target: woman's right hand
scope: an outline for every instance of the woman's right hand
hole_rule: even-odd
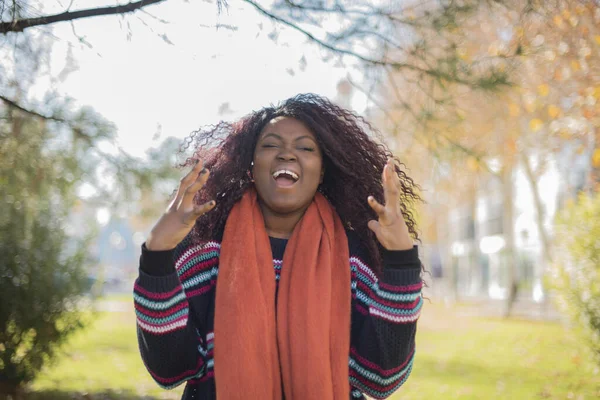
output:
[[[181,180],[175,197],[165,212],[154,226],[151,231],[146,241],[146,249],[153,251],[169,250],[173,249],[184,239],[194,226],[197,218],[214,208],[216,204],[214,200],[209,201],[201,205],[194,204],[194,197],[199,190],[203,187],[207,180],[210,173],[207,169],[203,168],[203,163],[199,160],[193,169]]]

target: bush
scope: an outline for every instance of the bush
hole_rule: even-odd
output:
[[[71,238],[67,233],[67,218],[74,205],[74,185],[78,167],[72,155],[60,149],[53,150],[48,144],[48,134],[43,125],[27,119],[19,119],[19,129],[9,122],[0,125],[0,199],[2,203],[0,207],[0,394],[16,393],[20,387],[32,380],[45,364],[52,360],[59,346],[74,332],[83,326],[76,304],[86,286],[86,240]]]
[[[589,345],[596,363],[600,366],[600,195],[591,196],[581,195],[578,200],[567,205],[559,214],[556,221],[555,242],[555,258],[549,278],[550,287],[553,291],[559,308],[568,316],[576,330]]]

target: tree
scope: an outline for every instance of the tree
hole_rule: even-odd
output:
[[[381,93],[388,96],[385,118],[390,130],[398,133],[407,146],[402,149],[409,155],[429,153],[448,171],[443,179],[435,182],[437,193],[443,192],[460,203],[476,181],[495,179],[503,183],[503,213],[506,239],[508,282],[510,287],[518,287],[519,280],[515,266],[513,202],[511,192],[516,168],[522,168],[531,188],[544,266],[552,262],[552,239],[547,227],[548,215],[537,183],[552,161],[565,156],[587,160],[586,177],[560,194],[562,203],[580,190],[591,191],[597,184],[597,172],[600,159],[597,143],[599,121],[598,116],[598,98],[597,47],[600,43],[597,20],[600,15],[595,1],[569,1],[538,2],[514,1],[509,8],[482,9],[467,21],[461,21],[455,37],[457,54],[470,63],[496,62],[489,57],[499,57],[501,67],[507,71],[512,85],[494,96],[452,84],[435,97],[416,97],[416,104],[406,105],[396,98],[396,92],[413,93],[413,86],[422,83],[407,81],[404,76],[396,77]],[[436,113],[423,113],[412,118],[416,123],[405,129],[408,120],[402,115],[416,107],[424,110],[439,108]],[[515,297],[509,295],[506,311],[509,315]],[[515,54],[508,63],[502,61],[506,54]],[[448,221],[440,216],[438,211],[435,215],[436,221]],[[441,207],[448,205],[442,201]]]
[[[154,185],[171,176],[164,163],[143,162],[125,154],[107,148],[115,139],[116,131],[114,126],[89,107],[76,106],[72,100],[58,95],[52,90],[46,91],[41,100],[27,100],[31,108],[21,106],[31,95],[33,84],[50,76],[46,63],[52,43],[33,32],[26,32],[14,38],[10,52],[3,51],[2,86],[8,96],[0,106],[0,197],[4,203],[0,210],[0,396],[18,393],[47,363],[51,362],[69,336],[83,326],[82,311],[78,308],[80,298],[89,291],[88,276],[90,265],[94,262],[89,255],[88,247],[94,232],[94,221],[86,221],[85,226],[74,226],[70,216],[78,199],[78,190],[84,183],[93,188],[95,193],[86,201],[98,204],[123,206]],[[110,174],[111,180],[103,179]]]
[[[63,228],[74,201],[73,188],[81,171],[76,155],[59,146],[49,148],[49,131],[44,121],[36,120],[16,109],[5,114],[6,118],[0,125],[0,174],[1,178],[0,195],[4,201],[0,211],[0,391],[14,395],[21,385],[32,380],[45,363],[53,358],[60,344],[82,325],[81,313],[75,308],[77,299],[86,289],[86,267],[90,262],[86,254],[86,238],[69,237]]]
[[[408,79],[423,82],[419,90],[429,96],[437,96],[439,89],[453,83],[477,88],[492,89],[506,84],[506,73],[497,65],[490,63],[483,68],[480,63],[470,63],[457,57],[455,43],[446,33],[456,29],[457,24],[486,4],[502,4],[503,0],[445,0],[432,4],[394,2],[377,4],[369,0],[324,2],[319,0],[276,0],[267,6],[256,0],[237,0],[241,3],[249,5],[273,23],[273,40],[276,40],[278,30],[288,28],[302,35],[310,42],[324,49],[338,62],[354,64],[362,71],[366,71],[370,82],[373,77],[380,79],[391,72],[404,72]],[[158,3],[167,4],[167,0],[136,1],[123,5],[109,5],[98,8],[71,10],[69,5],[63,12],[55,14],[41,14],[26,0],[4,1],[1,16],[0,33],[10,37],[41,27],[63,22],[74,24],[82,19],[104,15],[119,15],[123,17],[141,12],[149,15],[147,10],[159,10]],[[36,111],[0,91],[0,98],[26,110]],[[227,7],[235,1],[216,0],[217,11]],[[434,48],[431,43],[442,43]],[[163,21],[155,16],[154,20]]]
[[[557,221],[557,237],[562,238],[557,244],[556,256],[548,275],[549,284],[556,297],[557,304],[569,319],[579,334],[589,347],[591,356],[597,365],[600,365],[600,287],[597,282],[600,275],[600,243],[598,239],[600,235],[600,197],[597,193],[592,195],[581,193],[576,200],[569,201],[559,214]]]
[[[152,169],[120,152],[101,150],[100,143],[110,143],[115,137],[114,127],[90,109],[76,107],[71,100],[53,90],[36,97],[30,87],[43,76],[53,82],[55,78],[44,61],[54,38],[39,34],[38,27],[64,22],[73,24],[88,17],[111,14],[121,16],[147,10],[167,1],[135,1],[123,6],[109,5],[101,8],[71,11],[69,5],[62,13],[47,15],[39,12],[36,1],[15,0],[0,2],[0,53],[0,99],[4,105],[0,111],[2,160],[11,160],[14,164],[3,164],[7,185],[1,189],[12,202],[5,212],[2,242],[7,244],[5,269],[2,275],[2,322],[6,321],[2,338],[2,384],[11,391],[34,377],[44,363],[50,361],[56,349],[79,325],[70,323],[77,315],[72,306],[83,290],[84,266],[87,261],[83,252],[85,243],[69,237],[64,217],[73,203],[77,185],[84,181],[93,183],[96,189],[95,202],[116,201],[126,195],[144,197],[137,189],[152,182]],[[472,14],[483,4],[498,2],[484,0],[442,1],[435,7],[419,4],[405,5],[400,2],[378,5],[366,0],[347,2],[324,2],[317,0],[277,0],[266,6],[254,0],[238,0],[249,5],[272,22],[274,31],[283,27],[297,31],[311,42],[325,49],[336,61],[355,63],[377,79],[402,71],[408,79],[419,81],[418,96],[437,98],[450,85],[490,89],[506,84],[506,74],[498,64],[490,63],[483,68],[458,57],[452,34],[459,21]],[[417,115],[433,115],[432,109],[410,110]],[[35,161],[26,162],[21,155],[28,152]],[[106,182],[100,176],[113,176],[112,182]],[[217,9],[227,4],[223,1],[216,1]],[[33,297],[32,290],[48,297]],[[38,284],[44,284],[45,290],[40,290]],[[5,300],[4,295],[15,296]]]

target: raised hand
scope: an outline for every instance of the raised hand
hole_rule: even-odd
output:
[[[189,233],[193,227],[197,218],[214,208],[217,203],[213,200],[209,201],[201,205],[196,205],[193,200],[195,195],[205,184],[210,174],[208,170],[202,167],[204,163],[199,160],[192,170],[181,180],[175,197],[165,212],[154,226],[151,231],[146,241],[146,249],[154,251],[174,249],[185,237]]]
[[[372,220],[368,222],[368,226],[375,234],[378,240],[385,249],[390,250],[407,250],[413,248],[413,242],[401,211],[400,204],[400,182],[394,170],[394,164],[393,159],[389,159],[383,170],[382,177],[385,201],[385,205],[380,204],[373,196],[368,196],[368,202],[371,207],[378,215],[378,221]]]

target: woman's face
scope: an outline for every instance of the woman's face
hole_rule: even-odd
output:
[[[300,121],[289,117],[277,117],[269,122],[260,133],[254,155],[254,163],[252,174],[255,181],[255,186],[261,202],[273,212],[280,214],[291,213],[308,207],[313,198],[322,179],[323,169],[322,154],[314,134]]]

